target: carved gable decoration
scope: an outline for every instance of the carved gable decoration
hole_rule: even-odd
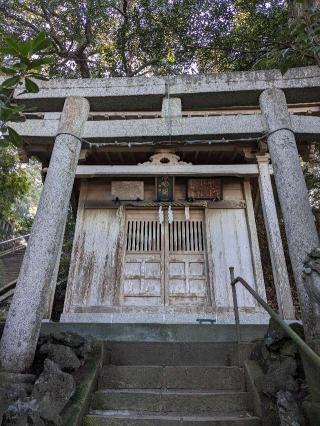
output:
[[[111,193],[113,199],[124,200],[133,200],[135,201],[140,200],[144,200],[144,181],[111,181]]]
[[[173,166],[181,166],[190,164],[192,163],[188,163],[181,161],[179,156],[171,152],[163,151],[160,152],[155,154],[150,157],[150,161],[144,163],[140,163],[139,166],[152,166],[156,165],[169,166],[175,165]]]
[[[188,180],[188,189],[187,187],[188,198],[195,199],[199,199],[222,200],[222,187],[221,178],[193,178]]]

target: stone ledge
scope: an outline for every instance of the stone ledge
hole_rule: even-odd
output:
[[[60,331],[73,332],[83,336],[91,336],[99,340],[128,341],[147,341],[170,342],[236,342],[236,330],[234,324],[205,325],[193,324],[128,324],[84,323],[66,322],[62,323],[50,322],[42,323],[41,333],[48,334]],[[241,327],[241,337],[243,342],[249,342],[253,340],[263,338],[267,330],[267,325],[251,324],[243,324]]]
[[[90,404],[92,392],[94,391],[97,381],[99,372],[102,366],[104,355],[104,346],[98,343],[94,351],[90,356],[83,367],[82,367],[75,373],[74,378],[76,382],[76,391],[62,412],[61,415],[64,425],[73,426],[78,426],[82,425],[82,420],[88,409]]]

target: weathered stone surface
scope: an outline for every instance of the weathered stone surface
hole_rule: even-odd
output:
[[[286,264],[283,247],[273,190],[269,167],[269,155],[262,156],[256,156],[259,169],[259,185],[261,202],[267,235],[268,244],[272,267],[274,284],[276,292],[277,302],[280,316],[284,319],[289,319],[291,320],[295,318],[295,314]]]
[[[182,110],[181,99],[179,98],[164,98],[162,102],[162,108],[161,115],[163,118],[180,117],[182,116]]]
[[[46,358],[44,365],[44,369],[36,382],[33,389],[32,396],[34,398],[39,402],[39,408],[42,418],[56,425],[61,425],[61,419],[59,415],[74,392],[75,388],[74,378],[69,374],[61,371],[57,364]]]
[[[298,354],[298,346],[292,340],[288,340],[288,341],[284,343],[282,347],[280,348],[280,352],[281,356],[285,356],[296,357]]]
[[[282,90],[273,88],[265,90],[260,97],[260,106],[267,123],[267,129],[269,133],[267,140],[269,151],[272,162],[277,189],[285,226],[291,263],[299,295],[301,310],[307,341],[311,342],[317,338],[320,334],[319,309],[310,298],[302,277],[303,265],[305,258],[311,251],[319,246],[319,239],[309,201],[309,196],[303,174],[294,134],[293,121],[289,114],[286,99]]]
[[[310,390],[305,383],[305,376],[299,351],[296,344],[286,335],[282,331],[280,327],[272,320],[270,320],[269,328],[266,334],[263,342],[259,342],[255,347],[250,359],[254,359],[262,368],[264,374],[256,375],[253,380],[261,402],[262,422],[263,426],[272,426],[277,425],[286,426],[297,425],[301,426],[307,424],[303,413],[302,404]],[[298,323],[294,323],[290,326],[303,338],[303,331],[302,326]]]
[[[2,419],[2,417],[7,409],[8,406],[16,401],[21,398],[21,399],[26,398],[28,394],[25,388],[20,386],[16,387],[17,386],[1,386],[0,391],[0,423]]]
[[[280,424],[280,420],[277,407],[273,400],[266,396],[262,395],[261,397],[262,411],[262,425],[265,426],[277,426]]]
[[[301,426],[301,417],[299,407],[291,392],[285,391],[279,391],[277,394],[277,404],[280,421],[281,426]]]
[[[255,384],[259,392],[261,392],[266,395],[275,396],[278,391],[286,389],[288,384],[291,390],[295,386],[293,383],[293,376],[296,371],[297,365],[295,360],[291,358],[286,358],[280,365],[273,369],[265,375],[259,377],[255,379]]]
[[[149,411],[154,412],[179,413],[183,412],[186,415],[208,415],[221,412],[227,415],[235,412],[248,411],[251,409],[251,400],[249,394],[245,392],[222,392],[206,393],[194,391],[188,392],[173,390],[164,391],[160,389],[151,391],[143,390],[137,392],[130,390],[119,390],[109,389],[102,391],[98,391],[93,394],[91,409],[96,410],[133,410],[139,412]]]
[[[78,358],[70,347],[62,345],[54,344],[45,344],[41,346],[40,351],[41,354],[46,354],[48,358],[55,362],[59,366],[61,370],[66,371],[71,371],[75,370],[79,368],[81,364]]]
[[[262,342],[258,342],[253,349],[253,350],[250,355],[250,360],[252,360],[257,361],[259,365],[262,369],[265,374],[268,370],[270,365],[270,352],[269,350],[265,345],[263,341]]]
[[[320,417],[320,403],[318,402],[305,401],[302,403],[302,407],[305,415],[308,419],[310,423],[311,426],[316,425],[318,424]]]
[[[61,117],[58,133],[66,133],[57,137],[51,158],[50,164],[26,251],[11,306],[9,311],[0,346],[0,359],[3,367],[8,371],[21,372],[25,371],[32,363],[35,352],[41,324],[47,304],[47,298],[50,294],[49,290],[60,247],[60,243],[67,215],[68,208],[81,146],[80,138],[89,113],[89,102],[83,98],[67,98]]]
[[[269,324],[268,330],[264,339],[265,345],[271,349],[275,349],[275,345],[282,342],[283,340],[288,338],[287,334],[285,332],[281,326],[273,319],[271,317]]]
[[[18,374],[3,372],[3,370],[0,374],[0,424],[3,416],[7,408],[18,400],[23,400],[31,394],[33,386],[36,376],[29,374]]]
[[[288,91],[288,101],[292,103],[315,102],[319,99],[319,88],[320,84],[319,67],[312,66],[289,69],[283,76],[279,70],[248,71],[216,73],[190,76],[160,77],[101,78],[97,79],[52,79],[48,81],[39,82],[40,91],[36,93],[25,93],[21,94],[22,88],[17,89],[16,93],[23,102],[30,100],[42,111],[55,111],[58,104],[61,107],[66,96],[81,96],[88,97],[92,105],[92,110],[104,111],[113,110],[137,110],[142,107],[152,110],[160,110],[162,100],[170,90],[170,95],[182,98],[184,109],[195,108],[200,105],[204,108],[218,106],[253,105],[257,104],[259,94],[266,89],[276,87],[285,90],[289,88],[296,89]],[[313,91],[305,89],[313,86]],[[124,96],[126,101],[122,101]]]
[[[45,426],[45,422],[40,418],[39,404],[36,399],[28,398],[23,399],[25,400],[17,400],[7,408],[2,425],[7,426],[11,425],[20,426],[32,425],[37,426]]]
[[[303,274],[303,278],[305,282],[306,288],[309,294],[310,298],[314,300],[314,302],[320,304],[320,284],[319,286],[320,278],[320,248],[318,247],[311,251],[305,260],[304,265]]]
[[[305,336],[303,327],[301,323],[296,322],[289,324],[289,327],[293,329],[301,338],[305,340]]]
[[[84,360],[86,360],[90,352],[92,352],[94,344],[94,338],[80,336],[79,334],[67,332],[57,332],[52,334],[52,342],[58,342],[61,344],[71,347],[78,357]]]
[[[266,131],[265,122],[260,114],[252,114],[250,115],[239,115],[180,118],[174,117],[168,125],[168,120],[164,118],[123,120],[87,121],[84,130],[83,138],[93,138],[102,142],[115,140],[117,138],[132,138],[132,139],[152,137],[166,139],[168,134],[168,126],[172,135],[178,137],[182,135],[197,139],[201,136],[206,136],[208,138],[213,135],[241,135],[241,137],[253,137]],[[45,138],[52,143],[58,130],[59,121],[48,119],[41,120],[35,119],[30,119],[23,123],[13,123],[12,127],[23,136],[27,138]],[[311,138],[316,141],[319,140],[319,130],[320,118],[313,116],[312,117],[291,115],[291,119],[293,124],[293,128],[302,140]]]
[[[82,336],[76,333],[66,332],[55,332],[50,336],[53,340],[61,343],[62,344],[75,348],[77,348],[81,346],[85,343],[86,339]]]

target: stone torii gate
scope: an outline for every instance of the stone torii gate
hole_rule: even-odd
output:
[[[29,120],[25,123],[15,125],[15,129],[26,138],[55,139],[48,171],[25,257],[1,341],[0,356],[2,367],[9,371],[23,372],[32,364],[41,324],[50,295],[50,286],[59,254],[72,189],[77,170],[81,147],[81,138],[108,140],[127,138],[137,139],[154,138],[160,140],[167,137],[186,137],[192,139],[222,137],[247,137],[266,134],[269,151],[286,230],[290,256],[298,291],[307,340],[319,354],[320,325],[317,302],[310,295],[302,278],[303,262],[307,255],[319,245],[319,241],[298,154],[296,139],[320,140],[320,118],[289,114],[286,95],[290,104],[301,102],[314,102],[320,98],[320,69],[315,66],[289,71],[284,78],[276,71],[216,74],[211,76],[177,77],[171,81],[170,95],[181,100],[186,109],[191,105],[200,108],[237,105],[257,105],[259,96],[261,112],[243,115],[227,115],[207,117],[183,117],[178,102],[172,103],[173,116],[163,113],[162,118],[150,120],[129,120],[124,122],[88,121],[89,105],[95,110],[115,105],[118,110],[125,104],[133,111],[135,103],[140,107],[149,103],[148,108],[153,109],[166,95],[166,80],[162,78],[145,78],[78,81],[43,82],[39,94],[25,94],[18,98],[27,104],[36,103],[40,109],[51,99],[55,109],[65,101],[60,120],[51,111],[44,115],[44,120]],[[200,170],[204,166],[193,166],[200,174],[221,175],[231,172],[239,176],[258,176],[264,215],[267,231],[280,312],[284,318],[291,319],[294,313],[271,185],[268,160],[258,155],[256,165],[213,166],[206,172]],[[98,168],[102,174],[107,175],[113,166],[79,166],[78,175],[94,175]]]

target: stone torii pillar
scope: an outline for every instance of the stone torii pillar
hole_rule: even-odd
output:
[[[299,156],[284,93],[279,89],[274,88],[265,90],[260,97],[260,106],[267,123],[268,135],[268,147],[272,162],[275,180],[285,226],[291,262],[297,287],[306,337],[307,341],[312,344],[315,350],[320,353],[319,339],[320,335],[320,328],[319,307],[315,301],[311,299],[302,277],[303,263],[307,255],[315,248],[319,246],[319,240],[309,200],[308,193],[300,162]]]
[[[283,248],[277,213],[270,174],[269,167],[269,155],[262,156],[256,156],[259,170],[259,187],[263,213],[267,234],[268,243],[271,261],[279,311],[279,313],[283,319],[290,320],[295,319],[295,312],[292,299],[290,285]]]
[[[65,223],[81,147],[81,138],[85,122],[87,121],[89,110],[89,103],[85,98],[77,97],[68,97],[65,102],[60,121],[59,128],[52,153],[51,159],[36,215],[11,305],[6,322],[0,346],[0,361],[3,368],[8,371],[17,372],[23,372],[32,364],[42,321],[50,294],[50,285],[57,259]]]

